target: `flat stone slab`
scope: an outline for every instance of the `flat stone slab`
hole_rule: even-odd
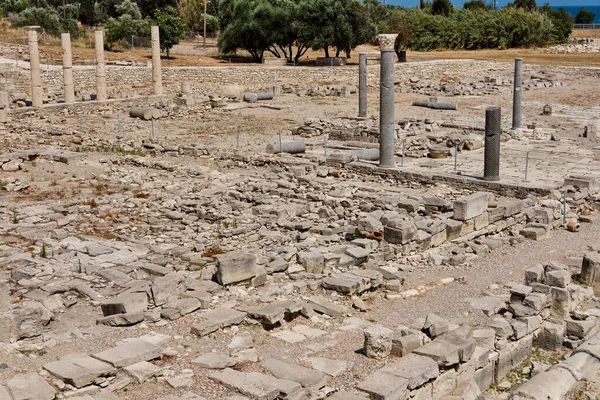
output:
[[[122,368],[143,361],[148,361],[162,357],[162,351],[160,347],[148,342],[141,340],[133,340],[126,343],[93,355],[94,357],[100,360],[107,362],[117,368]]]
[[[357,389],[369,393],[371,399],[378,400],[399,400],[404,398],[404,394],[408,387],[408,380],[398,376],[386,373],[381,371],[377,371],[358,384]]]
[[[240,324],[246,318],[246,313],[231,308],[221,307],[216,309],[203,312],[200,316],[204,321],[192,326],[191,332],[199,336],[204,336],[223,328],[234,325]]]
[[[460,221],[466,221],[474,218],[484,213],[488,207],[488,201],[491,195],[486,192],[478,192],[455,200],[454,205],[454,219]]]
[[[246,373],[240,372],[230,369],[226,369],[221,371],[216,371],[209,375],[209,378],[218,382],[229,388],[236,390],[252,399],[261,400],[273,400],[279,397],[280,394],[289,395],[299,391],[303,388],[298,383],[282,380],[257,373]]]
[[[328,397],[327,396],[327,400],[369,400],[369,399],[368,395],[360,395],[345,391],[339,391]]]
[[[92,384],[96,378],[103,376],[112,375],[117,370],[107,363],[88,356],[72,359],[67,356],[61,360],[45,364],[44,368],[53,375],[62,380],[78,388]]]
[[[284,308],[271,305],[266,305],[262,306],[250,306],[238,307],[238,310],[247,313],[249,317],[253,318],[268,326],[274,325],[283,321],[285,317],[285,310]]]
[[[469,360],[475,350],[476,342],[474,338],[466,339],[452,333],[448,333],[439,337],[414,351],[414,353],[420,355],[428,357],[437,362],[440,367],[449,367]]]
[[[192,364],[198,365],[203,368],[212,369],[223,369],[235,366],[238,362],[233,358],[228,356],[215,353],[206,353],[192,360]]]
[[[326,385],[326,375],[319,371],[274,359],[268,359],[261,363],[262,367],[273,375],[278,378],[287,380],[299,383],[302,387],[316,391]]]
[[[291,331],[280,331],[272,333],[270,335],[288,343],[298,343],[305,340],[306,336],[302,335],[302,334]]]
[[[440,373],[437,362],[428,357],[422,356],[415,354],[408,354],[393,362],[388,364],[379,371],[394,375],[399,376],[408,380],[408,387],[411,391],[438,377]]]
[[[5,384],[11,395],[13,400],[51,400],[55,399],[56,393],[55,389],[42,377],[36,373],[26,373],[6,381]]]
[[[335,304],[320,296],[311,296],[308,300],[309,305],[316,311],[320,313],[328,315],[332,317],[337,318],[341,317],[345,314],[346,310],[342,305]]]
[[[124,370],[131,376],[140,384],[157,375],[161,370],[161,368],[150,363],[145,361],[144,361],[125,367]]]
[[[304,325],[297,325],[292,328],[292,332],[298,333],[310,338],[317,338],[327,334],[327,332],[319,329],[312,328],[308,326]]]
[[[307,362],[312,365],[313,368],[326,374],[332,376],[336,376],[345,371],[348,367],[348,363],[344,361],[318,357],[314,357],[312,358],[306,358]]]

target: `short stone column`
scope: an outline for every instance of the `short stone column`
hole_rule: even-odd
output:
[[[72,63],[71,42],[69,33],[62,33],[61,36],[62,49],[63,67],[63,77],[64,89],[65,103],[71,104],[75,103],[74,86]]]
[[[35,107],[41,107],[43,104],[43,89],[42,84],[40,62],[38,46],[38,42],[37,31],[31,29],[28,33],[29,48],[30,56],[31,85],[32,89],[32,105]]]
[[[363,118],[367,117],[367,53],[359,53],[359,117]]]
[[[522,106],[522,89],[523,67],[521,58],[515,58],[514,77],[513,104],[512,128],[513,130],[521,127],[521,122],[522,114],[521,116]]]
[[[160,49],[160,41],[159,26],[152,26],[151,29],[152,56],[152,77],[153,83],[154,95],[163,95],[162,80],[161,64]]]
[[[103,31],[95,31],[95,40],[96,62],[96,84],[97,88],[96,99],[98,101],[103,101],[107,100],[106,75],[105,63],[104,56],[103,35]]]
[[[500,180],[499,172],[500,156],[501,117],[501,107],[495,106],[491,106],[486,109],[485,136],[484,161],[484,180],[491,181],[495,181]]]
[[[379,35],[379,39],[381,55],[380,92],[380,167],[387,168],[391,168],[395,167],[395,161],[394,157],[395,147],[395,136],[394,103],[395,97],[394,84],[395,54],[394,50],[397,34],[386,34],[384,35]]]

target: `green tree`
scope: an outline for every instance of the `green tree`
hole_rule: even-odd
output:
[[[179,16],[176,9],[170,6],[168,6],[161,9],[157,9],[155,13],[155,19],[160,31],[160,44],[161,50],[165,51],[168,59],[170,55],[170,49],[175,45],[179,43],[181,39],[183,39],[185,31],[185,25]]]
[[[537,5],[536,0],[514,0],[514,2],[507,5],[507,7],[512,7],[524,9],[528,11],[533,11],[537,9]]]
[[[594,22],[595,18],[595,13],[590,10],[588,10],[584,7],[581,7],[581,8],[575,18],[575,23],[580,24],[590,24]]]
[[[567,42],[571,34],[575,20],[571,14],[562,7],[557,10],[552,9],[549,3],[545,3],[540,9],[540,12],[545,15],[551,20],[554,27],[553,32],[553,42],[558,43],[563,43]]]
[[[116,44],[124,44],[131,45],[131,39],[133,36],[136,44],[143,45],[148,45],[150,37],[150,22],[146,19],[134,20],[130,14],[125,14],[117,18],[109,18],[105,25],[106,31],[106,42],[109,49],[113,47]]]
[[[472,0],[470,1],[466,1],[462,7],[466,10],[488,10],[492,8],[482,0]]]
[[[116,11],[119,16],[126,15],[130,15],[133,20],[138,20],[142,19],[142,15],[139,7],[136,3],[131,0],[124,0],[123,2],[115,6]]]
[[[453,8],[452,3],[448,0],[433,0],[432,7],[432,14],[435,15],[442,15],[448,17],[451,13]]]
[[[19,13],[18,18],[17,26],[31,26],[36,25],[41,27],[48,33],[54,35],[58,35],[61,29],[61,25],[59,17],[55,9],[49,8],[33,7],[29,7]]]
[[[142,17],[150,17],[150,18],[154,17],[157,10],[167,7],[172,7],[177,8],[177,0],[136,0],[137,3],[142,13]]]
[[[81,23],[85,25],[94,25],[96,21],[95,20],[95,4],[94,0],[80,0],[80,5],[81,5],[79,14]]]

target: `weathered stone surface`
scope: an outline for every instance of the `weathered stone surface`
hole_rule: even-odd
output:
[[[253,399],[262,400],[273,400],[279,396],[292,398],[301,392],[302,388],[298,383],[272,377],[254,372],[250,373],[243,373],[230,369],[226,369],[221,371],[213,372],[209,377],[214,380],[219,382],[226,386],[239,391],[241,393]]]
[[[194,325],[191,328],[191,332],[199,336],[204,336],[224,327],[240,324],[246,316],[246,313],[226,307],[222,307],[220,308],[203,312],[200,316],[204,321]]]
[[[482,214],[487,210],[488,204],[491,194],[484,192],[478,192],[455,200],[454,205],[454,219],[460,221],[466,221],[474,218]]]
[[[448,332],[449,328],[449,324],[447,320],[433,313],[429,313],[426,318],[423,328],[424,331],[432,338],[439,336],[444,333]]]
[[[370,325],[363,330],[364,334],[364,343],[363,348],[366,356],[373,358],[384,358],[390,355],[392,344],[393,331],[381,325]]]
[[[56,397],[56,392],[53,387],[48,384],[38,373],[27,373],[8,380],[5,383],[11,395],[13,400],[52,400]]]
[[[581,279],[583,283],[587,285],[592,287],[594,291],[594,295],[598,297],[600,296],[600,253],[595,252],[591,252],[584,255],[581,271]]]
[[[408,380],[408,388],[411,390],[418,388],[429,381],[438,377],[439,375],[439,370],[438,363],[431,358],[414,354],[410,354],[388,364],[379,371],[402,377]]]
[[[533,342],[533,335],[527,335],[526,337],[514,342],[510,342],[507,346],[500,350],[498,350],[498,360],[496,364],[495,375],[495,381],[498,382],[502,380],[510,370],[518,365],[531,353]]]
[[[124,370],[133,378],[140,384],[144,383],[149,379],[158,375],[161,370],[161,368],[150,363],[145,361],[144,361],[125,367]]]
[[[256,255],[242,251],[235,251],[226,254],[217,256],[217,280],[223,285],[246,281],[256,276],[257,272]]]
[[[513,394],[522,398],[537,400],[559,400],[564,399],[565,395],[577,381],[575,379],[567,369],[557,368],[549,371],[540,373],[519,387]]]
[[[318,390],[326,385],[326,375],[319,371],[288,363],[274,359],[268,359],[261,362],[262,367],[278,378],[299,383],[302,387],[313,390]]]
[[[41,335],[43,327],[47,325],[54,316],[41,304],[37,302],[32,301],[23,303],[21,306],[13,311],[12,321],[11,340],[14,341],[25,338],[35,337]]]
[[[302,252],[298,253],[297,257],[298,263],[302,265],[305,268],[306,272],[313,273],[322,273],[325,267],[325,258],[323,254],[316,251],[311,251],[307,252]]]
[[[475,349],[475,339],[471,338],[465,339],[451,332],[437,338],[431,342],[415,350],[413,353],[428,357],[437,362],[440,367],[449,367],[469,360]]]
[[[574,354],[557,364],[556,367],[565,369],[569,371],[578,382],[584,379],[592,379],[600,367],[600,361],[593,356],[584,352]]]
[[[45,369],[58,378],[78,388],[91,384],[98,377],[114,374],[116,371],[111,365],[88,356],[73,358],[67,356],[60,360],[43,365]]]
[[[237,363],[236,359],[231,357],[215,353],[209,352],[211,353],[206,353],[192,360],[192,364],[195,364],[203,368],[212,369],[223,369],[235,366]]]
[[[384,226],[384,238],[388,243],[403,245],[411,242],[416,239],[417,235],[417,229],[415,225],[412,221],[403,221],[401,222]]]
[[[100,324],[110,326],[128,326],[136,324],[142,322],[144,319],[144,313],[140,311],[140,312],[120,314],[115,314],[105,317],[97,319],[97,324]]]
[[[543,265],[539,264],[536,265],[525,270],[525,280],[527,285],[530,285],[535,282],[543,282],[545,272],[544,269]]]
[[[571,281],[571,275],[568,271],[564,270],[557,270],[548,272],[545,276],[544,283],[550,286],[562,288],[566,288]]]
[[[348,367],[348,363],[344,361],[339,360],[335,360],[321,357],[312,357],[305,360],[311,364],[313,368],[326,374],[332,376],[336,376],[340,374],[345,371]]]
[[[369,393],[372,400],[399,400],[403,398],[404,394],[408,387],[408,381],[407,379],[380,371],[377,371],[358,384],[357,389]]]
[[[106,362],[117,368],[121,368],[143,361],[148,361],[162,357],[162,351],[160,347],[146,341],[140,340],[132,340],[128,342],[99,353],[94,354],[94,357],[98,359]]]
[[[311,296],[308,300],[309,305],[316,311],[320,313],[328,315],[332,317],[337,318],[342,317],[346,312],[345,307],[334,303],[330,302],[323,297],[319,296]]]
[[[421,338],[416,334],[412,334],[404,335],[398,332],[395,332],[392,337],[392,345],[391,354],[398,356],[404,356],[412,352],[421,346]]]

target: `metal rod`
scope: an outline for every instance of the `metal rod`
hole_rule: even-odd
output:
[[[152,134],[152,139],[156,138],[155,137],[154,119],[154,118],[153,116],[151,120]]]
[[[567,197],[567,192],[566,189],[563,195],[563,224],[566,224],[566,215]]]
[[[401,166],[404,166],[405,156],[405,149],[406,139],[403,139],[402,146],[402,153]]]
[[[525,177],[525,181],[527,181],[528,175],[529,156],[529,151],[527,151],[526,156],[526,160]]]
[[[457,145],[455,145],[454,148],[454,170],[456,173],[457,169],[458,151]]]
[[[237,130],[236,147],[237,148],[239,148],[240,140],[240,128],[238,125]]]
[[[17,106],[15,103],[13,109],[14,110],[13,115],[13,122],[16,122],[16,116]]]
[[[82,117],[83,116],[79,115],[79,129],[80,133],[84,133],[82,131]]]
[[[30,127],[33,128],[33,122],[32,111],[30,108],[29,112],[30,120]]]
[[[279,129],[279,139],[280,149],[280,153],[282,150],[282,136],[281,129]]]
[[[194,144],[198,143],[197,142],[197,136],[196,125],[196,121],[194,121],[193,131],[194,139]]]
[[[120,115],[118,115],[117,118],[117,124],[118,130],[118,134],[121,135],[121,128],[120,119]]]
[[[323,137],[324,141],[324,156],[327,156],[327,137],[325,136]]]

